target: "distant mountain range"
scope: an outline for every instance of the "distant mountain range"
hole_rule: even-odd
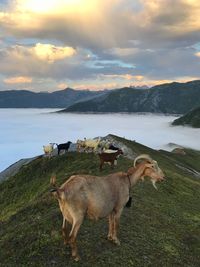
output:
[[[71,105],[77,102],[91,99],[95,97],[103,95],[107,93],[107,91],[94,91],[84,90],[76,90],[69,88],[54,92],[53,93],[43,92],[36,93],[31,91],[21,90],[0,91],[0,108],[66,108]]]
[[[175,82],[167,84],[158,85],[151,88],[141,88],[129,87],[108,91],[109,90],[101,91],[77,90],[69,88],[64,90],[51,93],[45,92],[36,93],[28,91],[0,91],[0,108],[65,108],[60,112],[150,112],[159,113],[182,114],[186,113],[195,108],[200,106],[200,80],[183,83],[179,83]]]
[[[197,108],[184,115],[177,119],[173,121],[172,125],[189,125],[195,128],[200,128],[200,107]]]
[[[183,114],[187,112],[196,107],[200,106],[200,79],[195,81],[184,83],[180,83],[174,82],[172,83],[155,86],[149,89],[124,88],[113,91],[106,95],[100,97],[96,97],[90,100],[74,104],[61,112],[151,112],[162,113],[179,114]]]

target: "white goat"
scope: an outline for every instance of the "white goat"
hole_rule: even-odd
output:
[[[52,155],[52,151],[53,153],[55,143],[49,143],[48,145],[44,145],[43,148],[43,152],[44,150],[45,155],[51,157]]]

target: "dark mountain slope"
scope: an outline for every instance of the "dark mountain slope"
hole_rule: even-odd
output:
[[[20,91],[15,90],[9,91],[0,91],[0,108],[65,108],[79,101],[83,100],[87,100],[100,95],[105,94],[105,92],[95,92],[84,90],[75,90],[68,88],[67,89],[51,93],[46,92],[42,93],[43,92],[37,93],[33,92],[24,90]]]
[[[177,119],[173,121],[172,125],[189,125],[195,128],[200,128],[200,107],[198,108],[197,108],[184,115]]]
[[[146,112],[169,113],[174,114],[181,113],[179,114],[185,113],[195,107],[200,106],[200,81],[193,81],[186,83],[175,83],[159,85],[154,87],[150,89],[144,89],[142,90],[130,88],[124,88],[111,92],[102,100],[97,98],[84,102],[75,104],[62,111],[65,112]]]

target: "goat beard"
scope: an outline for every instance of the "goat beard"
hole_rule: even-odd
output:
[[[151,181],[153,186],[157,191],[158,189],[156,185],[156,180],[152,179]]]

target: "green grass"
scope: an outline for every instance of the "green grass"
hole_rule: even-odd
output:
[[[118,138],[131,148],[138,154],[147,153],[157,160],[166,175],[166,181],[158,185],[159,191],[155,190],[149,181],[140,182],[132,189],[133,203],[131,208],[125,208],[120,221],[119,237],[121,241],[121,246],[116,246],[106,240],[108,228],[107,219],[100,220],[96,222],[85,220],[78,235],[78,243],[81,259],[77,264],[71,259],[69,247],[64,247],[61,233],[62,217],[57,202],[49,192],[50,186],[49,181],[52,173],[57,173],[57,184],[62,184],[70,175],[84,173],[97,175],[104,175],[112,172],[109,166],[105,166],[101,174],[98,169],[99,165],[98,157],[93,154],[87,154],[72,152],[65,155],[49,159],[45,158],[40,158],[23,167],[17,175],[0,184],[0,266],[8,267],[13,266],[33,266],[37,267],[44,266],[131,266],[140,267],[144,266],[169,267],[179,266],[190,267],[199,266],[200,258],[200,179],[177,167],[176,164],[194,168],[200,172],[200,152],[186,149],[186,155],[177,155],[162,151],[156,151],[131,141]],[[114,172],[119,170],[125,171],[132,165],[132,161],[121,157],[118,161],[118,165]]]

